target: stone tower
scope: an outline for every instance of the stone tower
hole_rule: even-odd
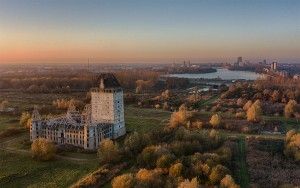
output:
[[[124,114],[123,91],[118,81],[113,74],[105,73],[107,74],[101,74],[98,79],[99,88],[91,90],[91,124],[106,123],[113,124],[112,131],[112,138],[116,138],[125,134],[126,132],[125,127]]]

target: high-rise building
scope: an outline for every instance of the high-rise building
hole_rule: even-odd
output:
[[[236,64],[237,66],[241,66],[242,61],[242,57],[238,57],[237,60]]]
[[[277,69],[277,62],[272,62],[271,66],[271,70],[276,71]]]
[[[264,59],[263,62],[264,65],[268,64],[267,63],[266,59]]]

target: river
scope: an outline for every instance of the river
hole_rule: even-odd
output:
[[[197,78],[212,79],[219,78],[223,80],[237,80],[241,79],[246,80],[255,80],[258,78],[263,76],[262,74],[254,73],[256,72],[244,71],[233,71],[223,68],[219,68],[218,67],[217,72],[212,73],[194,74],[173,74],[167,75],[171,77],[188,78],[192,79]]]

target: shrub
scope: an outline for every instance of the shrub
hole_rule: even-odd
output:
[[[142,135],[137,132],[133,132],[133,133],[127,136],[124,142],[124,146],[126,151],[131,152],[133,154],[137,154],[143,149],[147,142],[145,140]]]
[[[242,119],[246,117],[246,116],[245,112],[237,112],[235,115],[236,118]]]
[[[163,155],[159,158],[158,159],[156,162],[156,166],[159,168],[169,168],[171,164],[175,161],[176,157],[173,155],[169,154],[165,154]]]
[[[109,139],[102,140],[99,146],[97,154],[100,160],[100,163],[109,163],[118,162],[120,158],[120,154],[119,152],[118,145],[113,143],[113,141]]]
[[[20,125],[26,128],[30,128],[31,122],[31,116],[29,112],[22,112],[20,119]]]
[[[278,102],[280,97],[279,91],[275,90],[274,90],[271,97],[272,97],[272,101],[274,102]]]
[[[178,187],[179,188],[198,188],[199,186],[199,184],[197,179],[196,177],[194,178],[190,181],[187,179],[180,183]]]
[[[187,126],[186,125],[188,121],[191,116],[190,112],[187,111],[187,108],[183,103],[180,107],[178,112],[174,112],[171,116],[170,123],[170,127],[175,128],[181,125],[183,126]]]
[[[160,104],[156,104],[155,107],[157,109],[161,108],[160,107]]]
[[[4,111],[8,105],[10,103],[6,100],[3,100],[0,104],[0,111]]]
[[[225,167],[221,165],[216,165],[218,166],[213,167],[210,176],[209,174],[209,179],[212,184],[216,184],[220,182],[225,176],[225,175],[230,173],[230,171]]]
[[[294,100],[290,100],[286,105],[284,111],[285,117],[288,118],[289,118],[295,113],[296,109],[297,102]]]
[[[34,140],[31,146],[31,150],[33,158],[39,160],[43,161],[47,161],[53,159],[55,155],[56,151],[56,148],[54,144],[50,142],[43,138],[39,138],[39,139]]]
[[[132,174],[128,173],[129,174],[125,174],[115,177],[112,181],[112,188],[132,188],[134,185],[134,178]]]
[[[156,155],[157,148],[158,150],[157,146],[147,146],[149,147],[145,147],[141,153],[139,154],[138,159],[138,164],[142,166],[153,167],[156,165],[157,153]]]
[[[137,187],[154,187],[152,188],[159,187],[163,187],[163,184],[164,182],[161,177],[162,173],[163,172],[159,169],[149,170],[145,169],[141,169],[137,172],[136,177],[136,178],[138,185]]]
[[[286,156],[294,158],[295,161],[300,161],[300,133],[298,133],[294,130],[289,130],[291,131],[287,132],[285,142],[285,146],[284,153]]]
[[[181,176],[183,171],[183,167],[182,163],[177,163],[173,165],[172,165],[169,170],[169,176],[174,177],[179,177]]]
[[[252,106],[252,101],[250,100],[248,101],[247,102],[243,107],[243,110],[246,111]]]
[[[252,104],[252,106],[248,109],[247,114],[247,120],[249,121],[256,122],[260,121],[260,117],[262,112],[261,105],[260,101],[258,99],[256,102]]]
[[[209,123],[211,124],[213,128],[218,128],[221,123],[221,116],[217,114],[214,114],[211,118]]]
[[[198,120],[193,122],[192,123],[192,127],[194,128],[201,129],[204,125],[202,121]]]
[[[233,178],[229,175],[227,175],[221,180],[220,185],[220,187],[223,188],[238,188],[241,186],[239,186],[235,183]]]
[[[171,93],[170,90],[164,90],[166,91],[162,92],[161,97],[165,100],[169,99],[171,97]]]
[[[170,107],[169,106],[167,102],[164,102],[163,105],[163,110],[169,110]]]

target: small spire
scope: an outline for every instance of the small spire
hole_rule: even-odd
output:
[[[105,79],[101,78],[100,85],[100,89],[104,89],[105,88],[104,84],[104,80]]]
[[[32,115],[32,119],[33,121],[37,121],[41,120],[41,117],[38,111],[37,105],[34,105],[34,109]]]

